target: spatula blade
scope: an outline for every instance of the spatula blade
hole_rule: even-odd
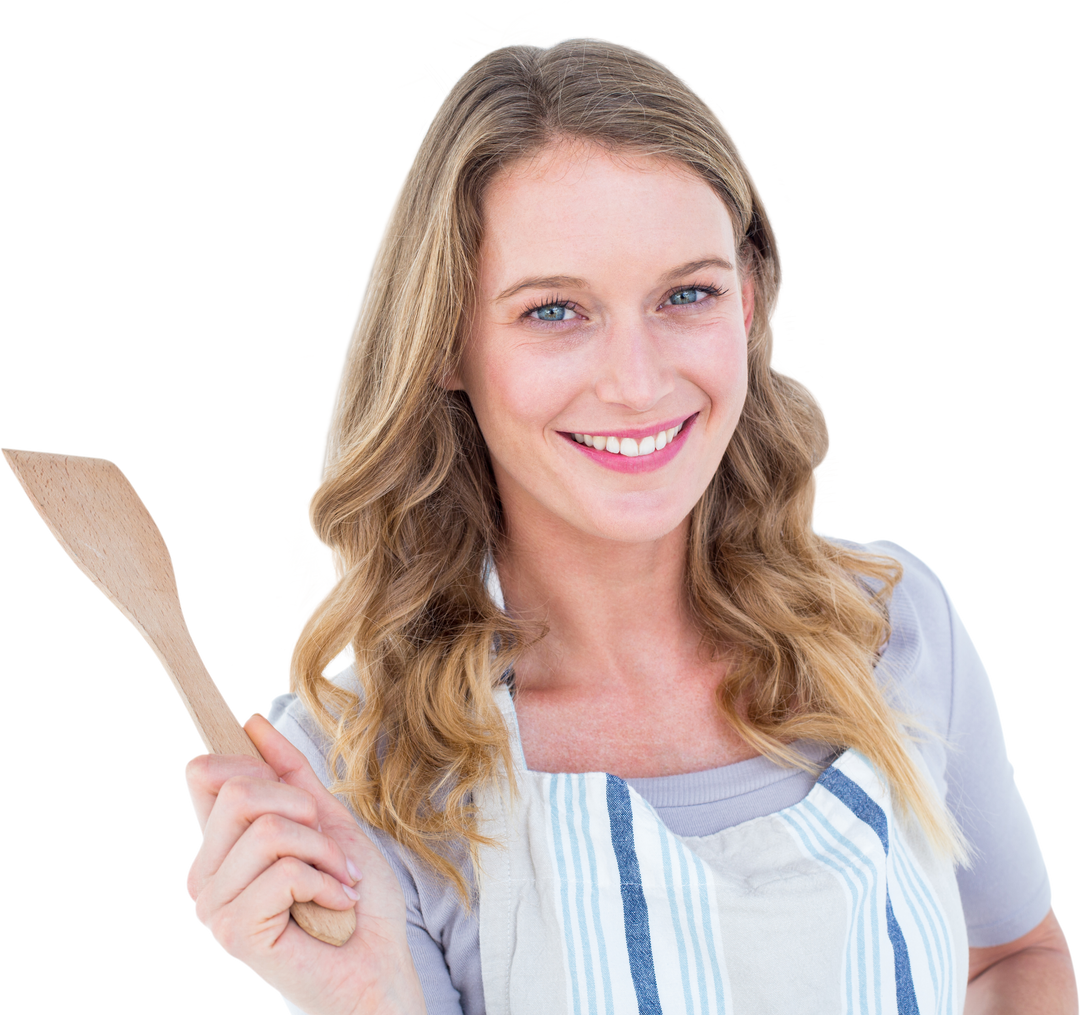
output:
[[[4,449],[4,453],[41,517],[75,562],[146,638],[172,679],[208,749],[214,753],[260,755],[234,717],[207,672],[190,637],[181,610],[169,554],[159,530],[129,482],[112,462],[100,459]]]

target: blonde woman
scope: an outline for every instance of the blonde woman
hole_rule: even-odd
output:
[[[197,758],[188,775],[206,838],[189,878],[199,915],[227,949],[251,965],[302,1012],[560,1013],[691,1012],[1076,1012],[1074,980],[1037,845],[1011,777],[987,680],[940,584],[919,560],[890,544],[860,548],[812,532],[813,470],[826,452],[826,427],[810,394],[769,367],[779,265],[769,220],[733,145],[710,111],[662,66],[619,46],[575,40],[544,51],[520,46],[494,52],[469,71],[444,103],[419,152],[382,246],[349,353],[313,523],[337,556],[341,579],[304,630],[294,657],[294,693],[247,727],[269,765],[228,757]],[[312,899],[331,909],[355,908],[359,929],[340,949],[318,942],[289,921],[290,903]],[[350,644],[356,665],[331,682],[322,672]],[[830,266],[829,292],[838,291],[842,266]]]

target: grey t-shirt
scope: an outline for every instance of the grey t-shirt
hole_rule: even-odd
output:
[[[892,634],[876,671],[891,702],[925,729],[915,746],[972,849],[973,863],[957,875],[971,946],[984,947],[1012,941],[1035,927],[1050,909],[1049,882],[1031,823],[1015,786],[990,685],[973,646],[936,576],[919,560],[894,544],[880,541],[865,548],[898,558],[905,570],[890,603]],[[479,1015],[484,1012],[477,915],[466,911],[453,889],[430,875],[416,857],[381,832],[365,827],[395,870],[406,898],[409,941],[431,1015]],[[653,806],[672,832],[686,836],[706,835],[789,806],[804,798],[815,780],[803,770],[783,768],[762,756],[716,769],[679,775],[626,780]],[[269,718],[307,758],[324,784],[329,784],[325,763],[326,739],[294,694],[275,699]],[[815,762],[828,762],[831,752],[821,745],[803,742],[797,746]],[[351,670],[336,679],[356,686]],[[460,863],[471,879],[469,860],[463,855]]]

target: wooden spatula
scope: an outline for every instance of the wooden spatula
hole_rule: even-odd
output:
[[[3,449],[3,453],[41,516],[67,553],[146,638],[173,681],[210,752],[262,757],[232,714],[203,665],[183,619],[170,558],[161,533],[132,487],[117,467],[107,460]],[[311,902],[296,902],[290,914],[305,931],[324,942],[340,946],[351,936],[356,927],[354,910],[332,911]]]

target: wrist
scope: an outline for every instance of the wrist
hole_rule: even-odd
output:
[[[426,1015],[426,1004],[421,984],[410,953],[406,949],[406,954],[395,964],[393,969],[359,997],[356,1004],[352,1007],[350,1015]]]

